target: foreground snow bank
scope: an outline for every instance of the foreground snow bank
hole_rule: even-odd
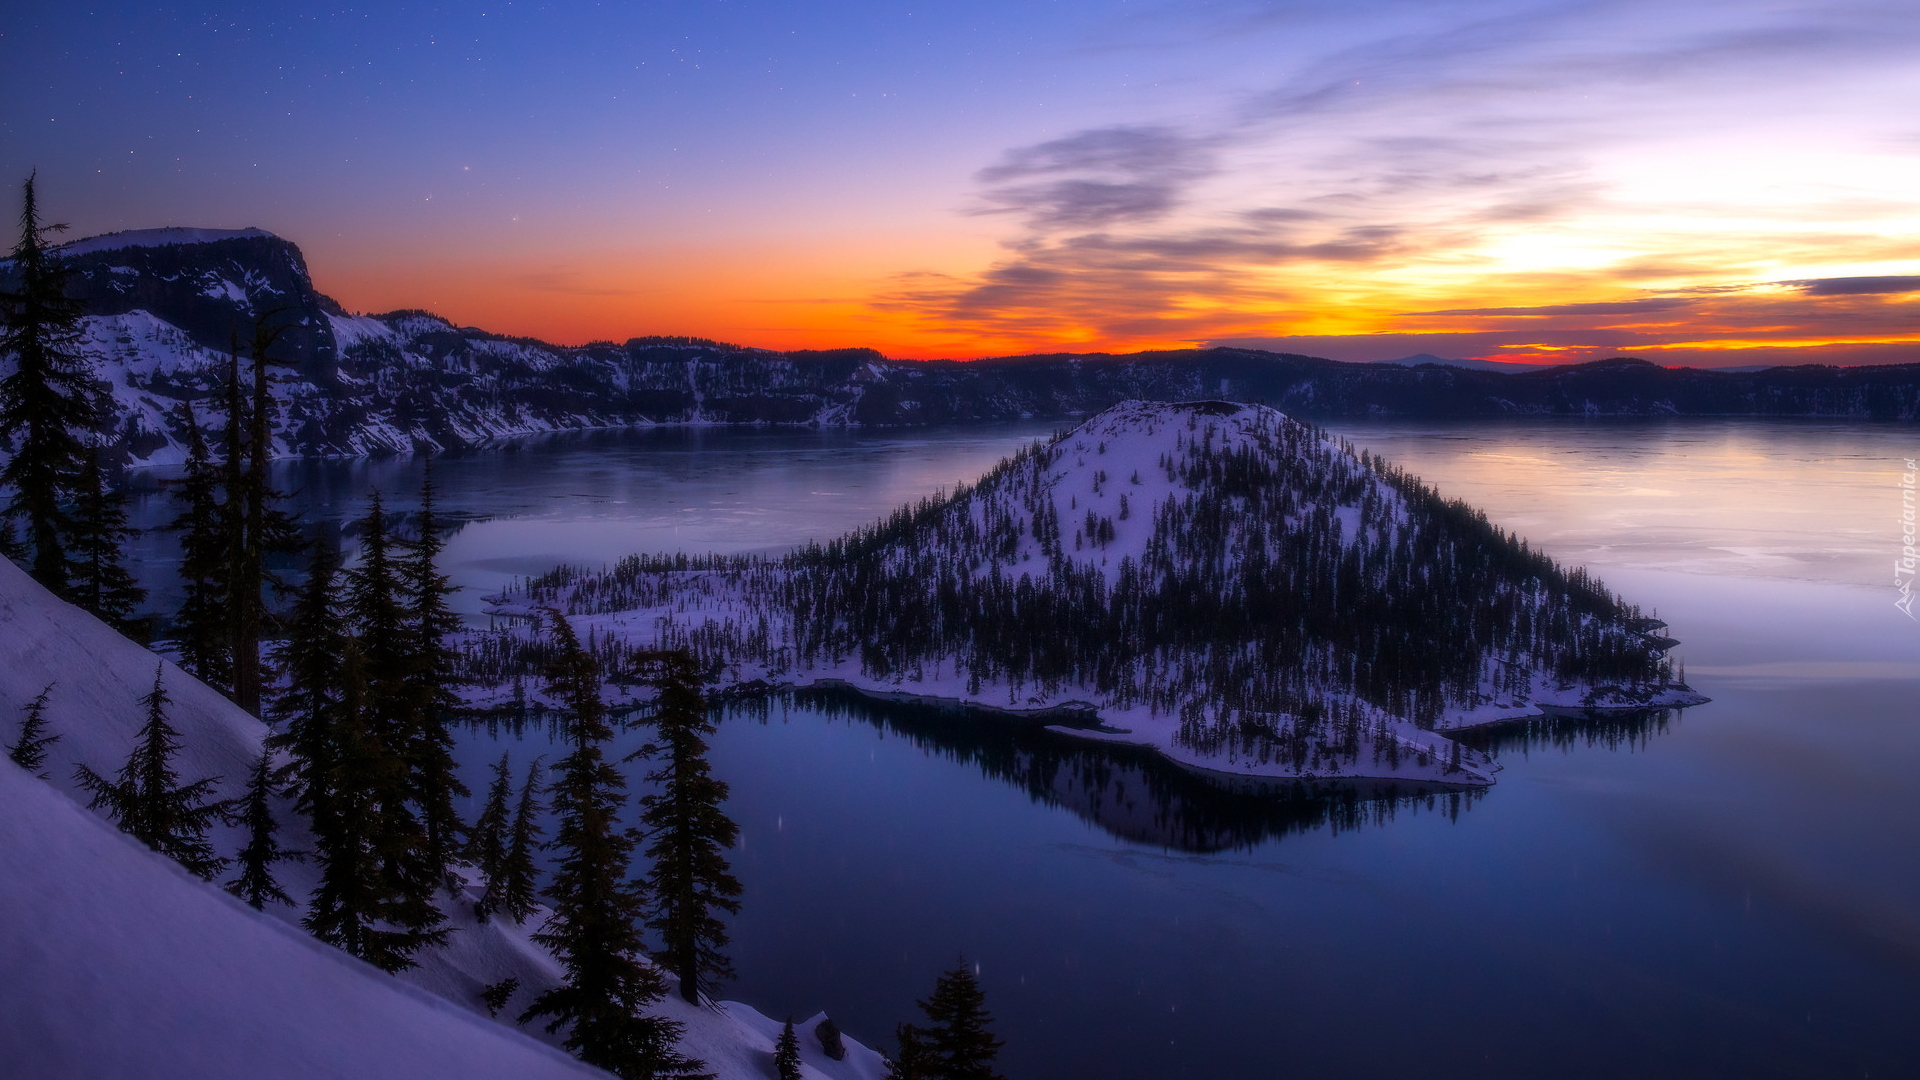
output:
[[[11,763],[0,758],[0,972],[0,1038],[6,1074],[25,1077],[238,1080],[362,1077],[556,1078],[601,1075],[550,1047],[393,979],[202,883]]]
[[[282,906],[258,913],[138,844],[84,808],[72,775],[78,763],[111,774],[125,758],[144,714],[137,704],[161,666],[183,745],[175,764],[184,779],[219,776],[218,796],[237,796],[267,732],[265,725],[198,680],[47,591],[0,557],[0,745],[14,742],[23,706],[49,685],[48,729],[62,738],[49,748],[45,782],[0,759],[0,1076],[188,1080],[323,1077],[449,1078],[603,1076],[554,1048],[546,1032],[506,1022],[560,975],[556,963],[531,937],[545,912],[522,924],[475,921],[469,901],[445,903],[452,933],[446,946],[418,954],[419,966],[396,979],[314,940],[296,925],[300,912]],[[671,996],[657,1010],[687,1026],[681,1048],[724,1080],[768,1078],[776,1025],[742,1004],[699,1009]],[[829,1060],[812,1037],[810,1021],[802,1048],[810,1080],[876,1080],[885,1074],[880,1055],[847,1037],[845,1059]],[[486,1017],[479,989],[510,977],[523,984],[498,1021]],[[313,887],[313,867],[285,863],[278,869],[287,892],[303,900]],[[288,847],[307,846],[301,822],[281,806]],[[220,853],[232,856],[242,838],[224,827],[213,836]]]

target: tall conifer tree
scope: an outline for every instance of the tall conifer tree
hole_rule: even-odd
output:
[[[122,548],[137,532],[129,527],[125,494],[109,485],[96,447],[86,456],[72,510],[72,598],[77,604],[126,634],[145,633],[133,613],[146,594],[125,566]]]
[[[453,687],[458,657],[449,641],[461,628],[460,618],[450,608],[448,598],[456,589],[437,566],[445,544],[435,506],[435,490],[430,458],[422,485],[417,538],[409,544],[399,563],[399,577],[407,599],[406,619],[412,669],[404,684],[408,692],[405,708],[408,723],[406,755],[411,792],[425,832],[427,857],[434,873],[446,879],[462,828],[453,801],[470,793],[460,779],[453,756],[450,722],[460,700]]]
[[[224,812],[225,804],[209,799],[218,777],[181,784],[171,761],[183,744],[165,715],[170,698],[163,685],[164,666],[157,666],[152,690],[139,700],[148,715],[137,735],[135,747],[115,780],[109,781],[83,764],[76,769],[76,779],[93,797],[91,808],[102,809],[124,830],[155,850],[172,858],[198,876],[210,881],[226,862],[217,856],[205,835],[214,820]]]
[[[776,1042],[774,1054],[774,1063],[777,1080],[802,1080],[800,1049],[792,1019],[788,1017]]]
[[[287,326],[269,327],[268,314],[255,319],[250,349],[251,388],[243,386],[237,339],[229,356],[224,474],[225,490],[221,519],[227,542],[226,593],[234,702],[258,714],[264,683],[260,646],[269,620],[265,593],[278,582],[268,566],[269,555],[298,550],[297,532],[279,504],[283,496],[272,487],[268,473],[275,406],[270,390],[269,353]]]
[[[49,235],[66,229],[65,224],[41,225],[33,177],[24,184],[19,238],[10,254],[19,289],[0,297],[4,310],[4,328],[0,335],[0,354],[12,358],[15,369],[0,380],[0,439],[12,453],[0,470],[0,485],[13,491],[5,509],[9,525],[17,518],[23,533],[12,542],[27,556],[27,568],[43,586],[68,599],[73,569],[69,547],[73,525],[69,512],[88,453],[88,441],[101,416],[100,395],[89,359],[81,349],[81,306],[70,294],[72,272],[48,243]]]
[[[227,551],[222,527],[221,474],[211,455],[206,437],[190,402],[184,406],[184,424],[188,450],[183,479],[176,496],[185,505],[168,527],[181,533],[180,576],[185,596],[174,620],[173,635],[179,646],[182,666],[211,686],[232,687],[232,645],[229,637]]]
[[[729,787],[711,775],[704,736],[714,731],[691,654],[667,651],[652,658],[657,674],[652,681],[659,695],[652,715],[658,742],[642,750],[662,763],[646,778],[660,787],[642,799],[642,824],[651,831],[648,924],[664,942],[659,958],[679,978],[681,997],[697,1005],[701,992],[732,976],[731,964],[721,950],[729,939],[717,912],[738,913],[741,888],[723,853],[738,840],[738,827],[722,811]]]
[[[553,611],[549,621],[557,655],[548,673],[550,693],[563,704],[565,732],[572,751],[561,761],[550,793],[559,822],[553,845],[561,855],[547,892],[553,913],[534,939],[551,951],[565,971],[564,983],[539,995],[521,1017],[522,1024],[545,1016],[549,1032],[568,1029],[564,1045],[581,1059],[627,1080],[694,1075],[698,1067],[675,1050],[682,1025],[642,1012],[665,996],[665,977],[645,960],[637,924],[642,908],[641,889],[628,873],[636,836],[617,821],[626,796],[621,772],[606,760],[603,747],[613,734],[601,693],[601,669],[560,612]]]
[[[276,703],[276,715],[286,726],[273,743],[290,751],[291,760],[282,773],[296,796],[296,807],[309,816],[314,840],[312,854],[321,871],[304,923],[314,935],[390,972],[412,966],[412,953],[445,937],[436,908],[424,918],[415,894],[395,881],[388,864],[384,806],[401,785],[398,760],[369,726],[361,652],[345,621],[340,600],[338,551],[331,543],[316,538],[307,579],[276,657],[287,677]]]
[[[991,1015],[984,1009],[984,995],[969,964],[961,957],[955,967],[938,978],[932,996],[919,1003],[933,1024],[925,1033],[936,1066],[931,1075],[947,1080],[1003,1080],[992,1065],[1003,1042],[990,1034]]]

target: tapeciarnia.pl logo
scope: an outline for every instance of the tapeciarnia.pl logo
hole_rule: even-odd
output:
[[[1901,478],[1901,526],[1902,538],[1901,557],[1895,561],[1895,585],[1898,595],[1893,603],[1911,619],[1920,620],[1913,610],[1914,598],[1913,587],[1916,570],[1916,474],[1920,474],[1915,458],[1904,459],[1905,470]]]

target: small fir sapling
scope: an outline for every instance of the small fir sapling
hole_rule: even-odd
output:
[[[171,761],[182,745],[178,732],[169,723],[165,712],[170,700],[163,683],[164,666],[157,664],[153,688],[139,700],[147,714],[130,755],[115,780],[108,780],[83,764],[76,769],[76,781],[93,796],[90,808],[104,810],[122,829],[204,879],[211,880],[227,862],[216,855],[205,835],[212,822],[226,812],[227,804],[210,798],[218,776],[181,784]]]
[[[45,712],[54,684],[50,683],[26,705],[18,740],[8,748],[8,756],[15,764],[44,780],[48,777],[44,770],[47,749],[63,737],[60,733],[47,734]]]
[[[273,791],[271,751],[263,749],[251,772],[246,790],[228,817],[229,823],[246,828],[248,840],[237,856],[239,873],[224,886],[228,891],[256,909],[263,909],[269,901],[292,906],[294,902],[273,876],[272,866],[283,861],[303,861],[302,854],[284,850],[277,840],[278,825],[270,802]]]

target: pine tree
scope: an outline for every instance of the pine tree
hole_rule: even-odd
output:
[[[181,532],[181,560],[179,573],[185,594],[173,623],[174,639],[179,646],[182,666],[210,685],[223,688],[232,686],[232,644],[229,638],[227,579],[227,547],[222,530],[223,512],[219,499],[220,471],[213,461],[203,432],[190,402],[185,407],[184,421],[188,450],[184,476],[176,494],[185,506],[167,528]]]
[[[460,780],[452,753],[453,737],[448,724],[461,700],[454,690],[458,657],[449,640],[461,629],[461,621],[447,603],[455,588],[437,566],[444,544],[435,510],[435,493],[430,459],[422,485],[418,535],[399,562],[398,574],[408,600],[405,619],[410,638],[407,713],[406,753],[411,796],[418,809],[426,840],[425,855],[433,872],[446,880],[462,826],[453,801],[470,793]]]
[[[273,792],[269,750],[263,749],[250,775],[248,786],[229,822],[247,829],[248,841],[236,857],[240,872],[223,887],[256,909],[262,909],[269,900],[291,906],[293,902],[274,877],[272,868],[277,863],[299,858],[298,854],[282,850],[277,837],[278,825],[273,814],[270,798]]]
[[[643,905],[639,884],[629,879],[629,864],[636,839],[632,830],[619,827],[618,814],[626,798],[622,774],[604,759],[603,745],[613,734],[601,696],[600,666],[557,610],[549,615],[556,656],[548,673],[550,694],[564,704],[566,735],[573,749],[561,762],[550,793],[559,822],[553,845],[561,855],[547,892],[554,912],[534,938],[551,951],[566,972],[563,984],[539,995],[519,1020],[524,1023],[546,1016],[550,1033],[567,1027],[565,1046],[579,1058],[627,1080],[693,1075],[700,1066],[678,1055],[679,1024],[641,1012],[665,995],[665,977],[644,959],[636,921]]]
[[[939,1063],[927,1041],[926,1032],[910,1024],[902,1023],[897,1025],[895,1034],[899,1047],[897,1054],[888,1063],[887,1080],[940,1080],[942,1075],[938,1070]]]
[[[497,877],[500,867],[505,862],[510,824],[510,809],[508,804],[513,792],[509,752],[504,751],[493,769],[493,776],[482,811],[475,819],[463,854],[467,860],[478,869],[489,883]]]
[[[774,1063],[777,1080],[801,1080],[801,1061],[799,1044],[791,1017],[787,1017],[777,1041],[774,1054]]]
[[[24,716],[18,739],[8,750],[9,759],[23,769],[36,774],[41,779],[48,779],[44,770],[47,748],[61,739],[63,734],[45,734],[45,711],[54,684],[50,684],[24,706]]]
[[[427,916],[417,905],[415,895],[396,882],[387,861],[384,802],[398,797],[400,764],[367,723],[364,664],[340,609],[338,552],[332,544],[316,538],[307,579],[276,657],[287,677],[275,704],[275,716],[286,725],[272,745],[289,750],[291,760],[280,775],[291,784],[297,808],[308,815],[314,840],[312,854],[321,871],[303,924],[317,937],[390,972],[412,966],[412,954],[423,946],[445,940],[437,909]]]
[[[517,924],[525,921],[535,907],[539,873],[533,857],[543,832],[538,822],[541,760],[537,758],[530,765],[520,792],[503,858],[496,875],[490,877],[481,901],[479,914],[483,917],[495,911],[503,912]]]
[[[137,533],[127,525],[126,495],[108,486],[97,447],[86,456],[71,514],[73,581],[70,592],[76,604],[124,633],[135,635],[141,631],[133,613],[146,594],[123,564],[123,545]]]
[[[307,577],[288,620],[286,636],[278,643],[274,657],[286,680],[275,698],[272,715],[282,730],[271,737],[269,745],[290,751],[290,760],[279,774],[296,799],[296,808],[320,822],[331,812],[328,804],[336,792],[341,736],[348,726],[350,636],[338,598],[340,565],[338,550],[321,535],[311,541]]]
[[[984,1009],[984,996],[968,963],[962,957],[954,968],[939,977],[930,998],[919,1003],[933,1025],[926,1031],[936,1069],[929,1074],[947,1080],[1002,1080],[992,1066],[999,1050],[1004,1044],[990,1033],[991,1016]]]
[[[443,916],[434,896],[446,882],[444,855],[431,849],[417,801],[417,787],[412,771],[417,732],[410,679],[415,669],[402,589],[390,525],[377,491],[362,523],[359,565],[347,573],[346,606],[353,629],[362,673],[357,685],[361,695],[355,730],[362,753],[353,783],[370,799],[367,840],[375,846],[383,881],[395,892],[385,918],[424,941],[444,939]]]
[[[87,456],[89,434],[101,417],[100,397],[89,359],[81,350],[80,304],[68,294],[73,273],[49,246],[48,236],[66,228],[64,224],[40,225],[34,177],[25,181],[19,239],[9,256],[20,289],[0,297],[4,310],[4,333],[0,333],[0,354],[12,357],[15,369],[0,380],[0,439],[13,453],[0,469],[0,486],[13,490],[4,514],[23,523],[24,535],[13,542],[27,555],[27,568],[43,586],[68,599],[73,569],[69,547],[73,524],[68,512]]]
[[[682,998],[697,1005],[701,992],[732,975],[731,965],[721,949],[729,940],[717,912],[737,913],[741,885],[732,875],[723,852],[737,841],[739,827],[723,813],[729,786],[713,777],[705,757],[708,746],[702,737],[713,732],[693,657],[683,652],[669,652],[652,658],[658,674],[652,679],[659,696],[652,716],[659,744],[646,747],[639,753],[663,759],[661,766],[646,777],[660,789],[642,799],[642,824],[650,830],[649,927],[661,935],[663,963],[679,978]]]
[[[226,548],[226,601],[234,702],[258,714],[264,685],[260,646],[269,621],[265,592],[279,582],[266,563],[270,555],[299,550],[297,531],[278,503],[285,497],[271,487],[268,475],[275,405],[270,392],[270,351],[287,326],[270,327],[266,315],[255,320],[249,355],[252,365],[250,390],[242,385],[238,340],[232,342],[227,373],[224,491],[220,517]]]
[[[166,719],[166,706],[171,702],[163,683],[164,666],[157,666],[153,689],[139,700],[148,713],[134,748],[115,781],[109,781],[83,764],[76,769],[76,780],[94,796],[90,808],[103,810],[124,830],[155,850],[172,858],[198,876],[210,881],[226,862],[217,856],[205,835],[215,818],[222,815],[226,804],[208,799],[218,777],[180,784],[171,760],[181,746],[179,734]]]

